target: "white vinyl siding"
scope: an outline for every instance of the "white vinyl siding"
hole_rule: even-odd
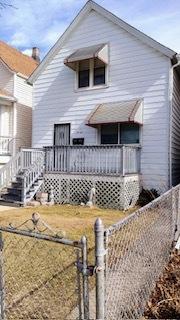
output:
[[[94,144],[98,143],[98,133],[96,129],[89,127],[85,125],[86,119],[99,103],[116,102],[120,101],[140,98],[144,99],[143,124],[141,131],[141,140],[142,144],[141,157],[141,167],[142,179],[144,186],[148,188],[155,187],[161,189],[168,189],[168,137],[167,133],[169,129],[169,104],[168,100],[169,82],[169,71],[170,63],[169,59],[150,47],[135,38],[119,27],[98,14],[93,10],[76,28],[59,52],[52,60],[36,81],[34,88],[34,105],[35,109],[33,117],[33,146],[40,147],[53,144],[53,137],[54,123],[71,123],[71,138],[84,138],[84,144]],[[74,52],[76,49],[92,45],[101,43],[109,43],[108,88],[77,91],[75,89],[75,72],[64,65],[64,59]]]
[[[23,78],[17,75],[15,83],[15,96],[20,104],[25,105],[31,107],[32,107],[32,89],[33,89],[32,85],[28,84],[26,79]]]
[[[180,183],[180,76],[176,73],[178,72],[174,71],[173,80],[173,88],[172,109],[172,152],[171,150],[172,158],[172,182],[173,186],[174,186],[179,183]]]
[[[11,73],[4,64],[0,61],[0,89],[3,89],[9,92],[9,93],[13,94],[14,86],[14,74]]]

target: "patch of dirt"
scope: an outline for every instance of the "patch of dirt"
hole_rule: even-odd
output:
[[[145,310],[145,319],[180,319],[180,254],[176,251],[171,254],[170,260],[161,277],[157,283],[154,292],[153,292]]]

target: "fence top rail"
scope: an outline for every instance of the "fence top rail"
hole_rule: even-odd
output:
[[[83,245],[81,241],[76,241],[64,238],[64,233],[62,231],[60,236],[58,231],[57,232],[50,227],[45,221],[41,219],[40,215],[36,212],[34,213],[33,213],[31,218],[25,221],[19,225],[15,227],[10,222],[9,226],[0,226],[0,232],[4,232],[11,233],[23,236],[34,238],[41,240],[44,240],[58,243],[67,245],[78,248],[82,248]],[[46,231],[50,232],[50,234],[45,233]]]
[[[134,212],[128,216],[114,224],[109,227],[105,229],[104,233],[109,236],[113,234],[114,232],[118,230],[118,231],[130,222],[135,219],[139,216],[144,213],[149,209],[155,207],[158,202],[164,199],[174,191],[180,189],[180,184],[168,190],[164,193],[146,205],[139,209]]]
[[[142,148],[141,147],[141,145],[137,144],[105,144],[103,145],[70,145],[54,146],[56,145],[52,146],[45,146],[42,148],[47,149],[54,149],[69,148],[71,149],[76,148],[74,149],[82,148],[80,149],[87,148],[102,148],[106,149],[107,147],[110,148],[117,148],[121,149],[123,147],[128,147],[138,149]]]
[[[40,233],[38,232],[23,230],[18,230],[11,227],[6,227],[0,226],[0,232],[4,232],[11,233],[15,234],[32,238],[36,238],[36,239],[49,241],[59,243],[59,244],[63,244],[81,249],[82,247],[81,241],[77,241],[64,238],[59,237],[58,235],[54,236],[49,235]]]

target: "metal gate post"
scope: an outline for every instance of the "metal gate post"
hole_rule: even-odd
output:
[[[84,320],[89,320],[89,292],[88,275],[87,271],[88,269],[87,252],[87,239],[84,235],[81,239],[82,247],[82,267],[83,285],[83,298],[84,316]]]
[[[177,206],[176,219],[175,234],[174,241],[176,242],[178,239],[180,235],[180,187],[178,187],[178,199],[177,203],[178,202]]]
[[[81,292],[82,292],[81,289],[81,274],[79,270],[78,266],[80,263],[80,253],[78,248],[76,252],[77,260],[77,281],[78,297],[78,302],[79,316],[79,320],[82,320],[82,308],[81,297],[82,299]]]
[[[2,232],[0,232],[0,319],[3,320],[5,319],[4,306],[4,281],[3,264],[3,245]]]
[[[105,272],[104,257],[105,253],[104,242],[104,227],[102,222],[100,218],[98,218],[95,223],[94,229],[95,233],[95,255],[96,263],[95,261],[96,269],[96,320],[104,320],[105,316]]]

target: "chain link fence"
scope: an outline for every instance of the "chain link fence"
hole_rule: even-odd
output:
[[[82,261],[81,243],[77,241],[72,241],[61,237],[63,236],[56,234],[52,234],[51,230],[47,230],[46,226],[43,225],[40,227],[42,232],[36,232],[28,227],[25,232],[23,225],[23,230],[11,227],[1,228],[1,277],[0,281],[1,291],[1,319],[11,320],[28,319],[67,319],[71,315],[70,319],[77,319],[81,318],[82,308],[81,298],[82,294],[82,277],[75,265]],[[44,235],[44,229],[46,229],[46,235]]]
[[[0,227],[0,319],[12,320],[30,320],[34,319],[43,320],[47,319],[52,320],[75,320],[106,319],[110,320],[125,319],[140,319],[143,315],[146,304],[157,281],[168,261],[174,239],[179,235],[180,229],[179,211],[180,213],[180,186],[177,186],[121,221],[104,230],[101,219],[97,219],[95,225],[95,249],[88,250],[86,236],[76,242],[65,238],[62,232],[56,233],[36,214],[19,226]]]
[[[105,311],[106,319],[110,320],[125,319],[139,319],[143,314],[145,306],[154,287],[159,277],[168,261],[174,238],[175,233],[177,228],[176,224],[180,205],[180,187],[177,186],[144,207],[138,210],[122,221],[112,226],[105,230],[105,242],[107,253],[105,256],[106,268],[105,276],[106,280],[105,285]]]

